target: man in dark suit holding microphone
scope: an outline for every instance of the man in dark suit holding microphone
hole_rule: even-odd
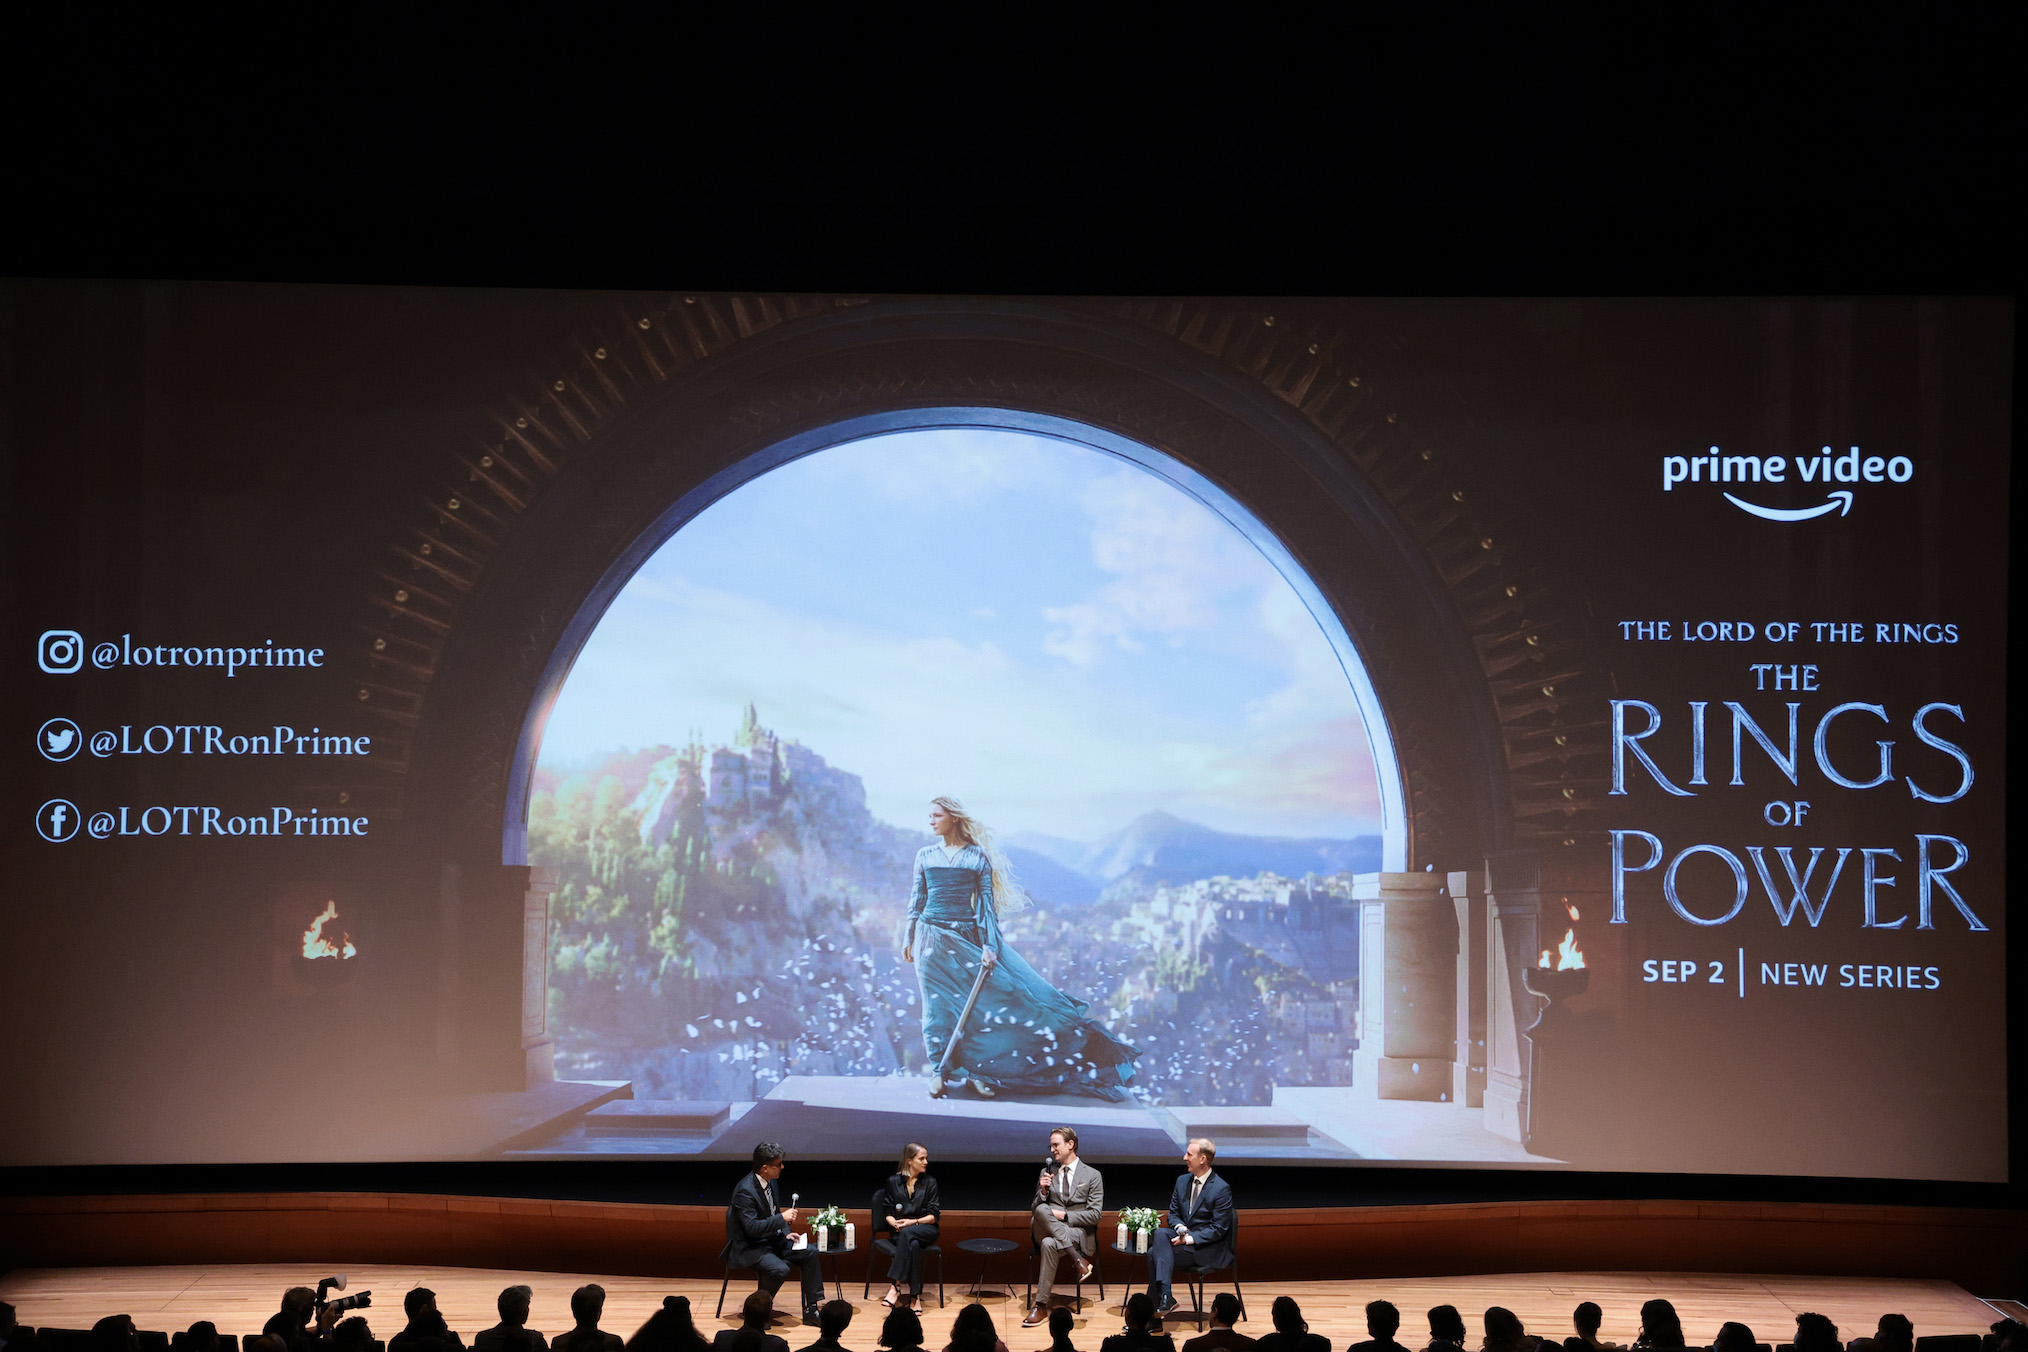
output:
[[[1156,1229],[1150,1237],[1148,1259],[1150,1279],[1148,1293],[1154,1301],[1158,1318],[1177,1308],[1171,1292],[1172,1273],[1177,1269],[1217,1270],[1233,1262],[1234,1206],[1230,1186],[1211,1169],[1216,1148],[1212,1140],[1197,1138],[1189,1141],[1183,1160],[1187,1170],[1175,1183],[1168,1209],[1169,1224]]]
[[[753,1149],[752,1171],[737,1184],[726,1214],[727,1242],[720,1257],[731,1266],[755,1268],[760,1289],[772,1297],[785,1280],[792,1265],[800,1269],[804,1322],[816,1323],[824,1292],[819,1253],[814,1247],[795,1247],[790,1227],[799,1219],[797,1210],[781,1208],[775,1185],[785,1167],[786,1151],[774,1142],[762,1142]]]

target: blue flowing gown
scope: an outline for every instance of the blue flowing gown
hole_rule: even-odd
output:
[[[1083,1094],[1123,1102],[1139,1050],[1122,1042],[1088,1017],[1088,1005],[1056,989],[1003,940],[993,901],[991,871],[983,852],[973,845],[952,853],[934,844],[919,851],[915,864],[906,943],[914,949],[922,999],[924,1045],[933,1066],[940,1063],[977,977],[986,948],[996,952],[998,962],[984,983],[947,1074],[1018,1092]]]

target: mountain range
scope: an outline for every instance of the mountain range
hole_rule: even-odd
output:
[[[1104,898],[1139,897],[1162,883],[1183,883],[1216,876],[1249,877],[1268,871],[1288,877],[1378,870],[1381,858],[1380,837],[1302,838],[1227,833],[1159,811],[1147,813],[1093,843],[1034,833],[1013,834],[1002,843],[1023,887],[1040,902],[1083,906]],[[593,784],[607,776],[617,779],[623,802],[633,802],[644,792],[660,766],[668,767],[678,749],[660,745],[637,751],[616,751],[581,776]],[[850,781],[850,815],[866,820],[843,833],[862,845],[869,830],[878,840],[876,853],[907,859],[926,836],[871,820],[857,776],[826,768],[832,776]],[[556,793],[562,774],[539,768],[533,786],[536,793]]]
[[[1378,870],[1381,858],[1380,837],[1369,835],[1347,839],[1256,836],[1225,833],[1159,811],[1144,814],[1120,830],[1090,843],[1030,833],[1010,837],[1005,850],[1026,890],[1040,901],[1083,905],[1106,895],[1145,891],[1160,883],[1181,883],[1215,876],[1250,877],[1265,871],[1298,878],[1307,873]]]

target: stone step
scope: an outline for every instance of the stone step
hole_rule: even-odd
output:
[[[731,1105],[727,1102],[631,1099],[605,1103],[584,1116],[584,1125],[588,1134],[597,1135],[661,1132],[689,1132],[709,1134],[725,1126],[731,1119]]]
[[[1200,1137],[1220,1142],[1230,1139],[1256,1141],[1268,1140],[1306,1142],[1310,1128],[1307,1121],[1283,1107],[1236,1105],[1232,1106],[1183,1107],[1167,1109],[1167,1115],[1173,1125],[1171,1134],[1184,1141]]]

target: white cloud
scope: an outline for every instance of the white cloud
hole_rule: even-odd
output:
[[[1275,692],[1248,703],[1246,714],[1249,726],[1264,729],[1284,727],[1359,715],[1348,677],[1318,621],[1293,588],[1277,579],[1276,584],[1263,589],[1254,613],[1259,627],[1281,650],[1289,671],[1288,683]]]
[[[952,792],[1004,827],[1091,839],[1154,807],[1195,814],[1224,829],[1343,834],[1365,828],[1340,779],[1351,760],[1337,751],[1343,738],[1305,736],[1295,729],[1245,748],[1216,729],[1181,730],[1148,709],[1094,695],[1075,668],[1024,664],[995,644],[883,632],[803,614],[678,580],[640,581],[605,616],[547,722],[541,758],[552,765],[575,764],[611,748],[683,743],[698,728],[709,744],[729,737],[746,700],[754,700],[764,721],[863,778],[878,816],[912,826],[928,797]]]
[[[1144,471],[1124,468],[1089,485],[1081,497],[1083,508],[1097,519],[1091,535],[1092,558],[1100,569],[1115,576],[1081,601],[1043,608],[1043,618],[1054,627],[1044,640],[1044,651],[1077,666],[1091,666],[1110,648],[1132,653],[1143,651],[1142,636],[1160,636],[1173,642],[1218,622],[1222,597],[1235,590],[1265,582],[1273,571],[1236,531],[1202,504]]]
[[[1229,831],[1344,836],[1376,829],[1373,774],[1350,688],[1316,622],[1263,555],[1212,510],[1146,471],[1063,444],[1003,433],[960,430],[881,437],[814,456],[773,486],[801,511],[866,500],[869,490],[912,501],[1003,501],[1018,490],[1032,519],[1063,525],[1010,569],[993,606],[863,608],[852,619],[779,584],[760,600],[729,574],[720,588],[686,580],[676,548],[634,577],[596,628],[547,721],[541,757],[546,767],[579,766],[619,748],[729,739],[748,699],[768,724],[864,779],[876,815],[913,828],[930,796],[952,792],[1001,829],[1092,839],[1159,808]],[[767,556],[784,569],[853,569],[852,558],[827,552]],[[1089,520],[1090,565],[1074,545],[1079,520]],[[1037,650],[1032,616],[1049,626]]]

